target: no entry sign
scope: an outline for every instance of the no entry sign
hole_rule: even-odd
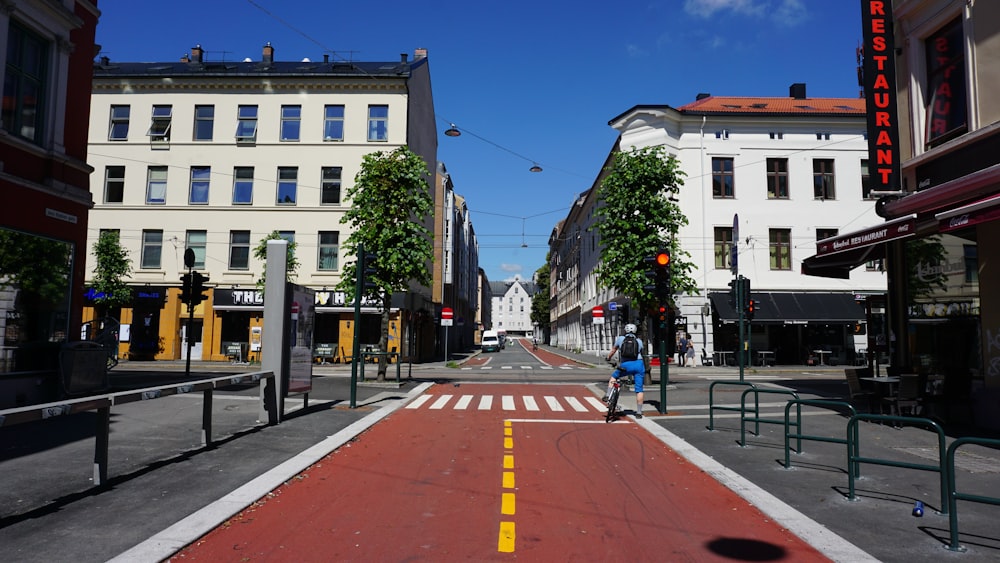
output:
[[[441,326],[453,326],[454,313],[452,309],[446,307],[442,308],[441,315]]]
[[[594,307],[592,310],[592,316],[593,324],[604,324],[605,321],[603,308],[599,307]]]

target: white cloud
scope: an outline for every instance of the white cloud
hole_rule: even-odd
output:
[[[756,0],[685,0],[684,7],[685,12],[692,15],[707,18],[712,16],[717,12],[723,11],[738,14],[742,14],[758,16],[762,15],[767,7],[767,3]]]
[[[500,266],[500,270],[509,273],[519,273],[523,271],[523,266],[519,264],[515,264],[502,263]]]
[[[649,53],[638,45],[634,44],[627,44],[626,47],[626,51],[629,57],[635,58],[647,56]]]
[[[801,0],[783,0],[778,9],[774,11],[773,18],[777,24],[789,27],[793,27],[807,20],[808,16],[807,9]]]

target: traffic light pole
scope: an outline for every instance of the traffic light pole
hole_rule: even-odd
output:
[[[744,291],[743,276],[738,276],[737,281],[737,294],[738,324],[739,342],[737,351],[739,371],[739,381],[744,382],[745,355],[744,351],[745,345],[745,310],[744,303],[747,296],[744,295]]]
[[[357,404],[357,364],[359,360],[361,346],[359,338],[360,333],[359,330],[361,314],[361,296],[364,289],[365,255],[364,244],[359,244],[357,248],[356,273],[356,284],[354,300],[354,334],[352,350],[352,359],[350,387],[350,408],[356,408]]]
[[[194,316],[195,302],[192,300],[187,303],[189,316],[185,334],[186,332],[187,347],[185,371],[185,377],[190,377],[191,357],[193,346],[192,334],[194,322]],[[188,269],[189,280],[193,280],[193,266]],[[193,297],[193,282],[189,291],[191,291],[190,295]]]
[[[667,387],[669,379],[669,362],[666,353],[667,347],[666,336],[670,332],[666,330],[661,330],[661,335],[659,348],[660,370],[660,391],[659,414],[667,414]],[[641,409],[641,405],[638,407]]]

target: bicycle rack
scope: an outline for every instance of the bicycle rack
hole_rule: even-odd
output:
[[[773,424],[783,424],[787,425],[787,418],[782,420],[776,419],[760,418],[759,397],[759,393],[788,395],[798,399],[798,395],[792,391],[784,389],[761,389],[754,387],[744,391],[741,396],[741,430],[740,447],[746,447],[745,436],[745,422],[750,421],[755,423],[755,428],[754,435],[760,435],[760,423]],[[752,418],[747,418],[747,413],[745,404],[748,393],[753,393],[755,401],[753,412],[756,416]],[[794,424],[798,427],[800,423]]]
[[[948,514],[948,474],[946,462],[946,442],[944,432],[936,422],[925,418],[889,415],[857,414],[849,418],[847,430],[849,465],[854,464],[864,463],[936,472],[940,473],[941,501],[940,514]],[[860,457],[858,431],[857,427],[859,421],[882,422],[891,422],[907,426],[919,426],[934,430],[938,434],[939,448],[939,462],[938,466],[872,458]],[[849,479],[849,500],[854,501],[858,500],[855,494],[855,480],[856,476],[854,471],[848,471]]]
[[[1000,506],[1000,498],[961,493],[956,490],[955,473],[955,453],[958,448],[967,444],[973,444],[985,446],[1000,447],[1000,440],[974,437],[963,437],[955,440],[947,449],[945,464],[948,477],[948,503],[947,510],[949,515],[950,543],[945,547],[952,551],[965,552],[966,548],[959,543],[959,536],[957,510],[957,500],[963,500]]]
[[[849,412],[852,417],[857,414],[855,407],[848,402],[842,401],[815,399],[794,399],[787,402],[785,409],[785,469],[791,469],[790,450],[789,443],[791,438],[795,438],[797,442],[796,453],[802,454],[802,440],[807,440],[848,445],[852,443],[848,439],[844,439],[826,436],[815,436],[802,434],[802,427],[801,406],[803,405],[828,408],[832,410],[839,407]],[[789,433],[790,419],[790,411],[793,404],[797,410],[796,416],[798,433],[794,434]],[[848,460],[848,471],[852,470],[856,473],[860,470],[857,463],[852,465]],[[857,447],[857,438],[855,434],[853,444]]]
[[[755,384],[747,382],[725,381],[715,381],[711,383],[709,390],[709,400],[710,422],[707,428],[711,431],[714,431],[714,410],[722,410],[740,412],[742,418],[742,408],[722,406],[714,406],[714,389],[716,385],[725,385],[748,386],[752,388],[756,388]]]

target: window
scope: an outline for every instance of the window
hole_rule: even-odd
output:
[[[828,199],[835,199],[834,159],[813,159],[814,198],[823,200]]]
[[[335,231],[319,231],[319,244],[317,269],[321,271],[330,271],[338,269],[339,244],[339,232]]]
[[[289,242],[289,244],[293,244],[295,241],[295,231],[279,231],[278,233],[279,237]]]
[[[295,167],[278,167],[277,195],[276,204],[285,204],[292,205],[296,204],[297,190],[297,172],[299,170]]]
[[[770,132],[769,135],[770,139],[774,139],[779,140],[783,139],[783,132]]]
[[[862,194],[863,199],[878,199],[871,194],[873,186],[869,166],[869,159],[861,159],[861,172]]]
[[[209,192],[211,168],[207,166],[193,166],[191,169],[189,200],[189,204],[207,204],[209,200]]]
[[[324,109],[324,141],[344,141],[344,105],[327,105]]]
[[[925,40],[927,83],[925,87],[926,99],[926,143],[928,147],[936,146],[967,131],[968,119],[964,43],[961,18],[957,18]]]
[[[106,166],[104,197],[104,203],[122,203],[124,194],[125,170],[125,166]]]
[[[341,181],[342,167],[322,167],[321,204],[330,205],[339,205],[341,202]]]
[[[172,106],[168,105],[153,105],[151,125],[146,135],[150,137],[150,142],[168,142],[170,138],[170,132],[172,117]]]
[[[48,71],[49,44],[41,37],[11,21],[7,30],[6,63],[3,91],[3,100],[0,118],[4,130],[37,144],[41,143],[45,128],[43,124],[46,91],[48,86],[46,79]],[[5,3],[4,11],[8,16],[13,6]]]
[[[727,269],[731,268],[731,255],[733,243],[733,231],[731,227],[715,227],[714,232],[714,241],[715,269]]]
[[[788,160],[785,158],[766,158],[768,199],[789,199],[788,182]]]
[[[715,132],[715,136],[717,139],[721,139],[725,140],[729,139],[729,134],[730,134],[729,130],[719,130]]]
[[[185,249],[189,248],[193,250],[195,258],[193,268],[198,269],[205,269],[205,264],[207,235],[207,231],[203,230],[189,230],[186,234]]]
[[[718,198],[734,198],[734,177],[733,173],[734,159],[730,157],[713,157],[712,161],[713,179],[713,197]]]
[[[830,140],[831,133],[827,132],[817,132],[816,135],[816,139],[819,140]]]
[[[297,105],[282,105],[281,110],[280,141],[297,141],[300,139],[301,117],[301,106]]]
[[[964,278],[966,283],[979,283],[978,274],[979,269],[978,256],[978,247],[974,244],[963,245],[963,253],[965,270],[965,274]]]
[[[238,107],[238,124],[236,132],[236,141],[240,143],[252,143],[256,141],[258,108],[256,105],[242,105]]]
[[[114,141],[123,141],[127,140],[129,127],[130,109],[130,105],[112,105],[111,110],[109,132],[109,140]]]
[[[146,269],[155,269],[160,268],[161,261],[163,230],[143,230],[142,235],[141,268]]]
[[[790,229],[770,229],[769,240],[770,266],[770,270],[791,270],[791,258]]]
[[[250,231],[230,231],[230,238],[229,263],[229,270],[249,270],[250,245]]]
[[[865,267],[866,271],[884,271],[884,260],[880,258],[878,259],[865,262]]]
[[[252,204],[253,188],[253,181],[254,167],[234,167],[234,174],[233,204]]]
[[[195,112],[194,135],[194,141],[212,141],[214,132],[214,105],[195,105]]]
[[[167,183],[167,166],[149,166],[147,176],[147,183],[146,204],[165,204]]]
[[[368,113],[368,141],[388,141],[387,131],[388,113],[388,105],[370,105]]]
[[[816,240],[819,241],[834,237],[838,235],[838,229],[834,228],[816,228]]]

